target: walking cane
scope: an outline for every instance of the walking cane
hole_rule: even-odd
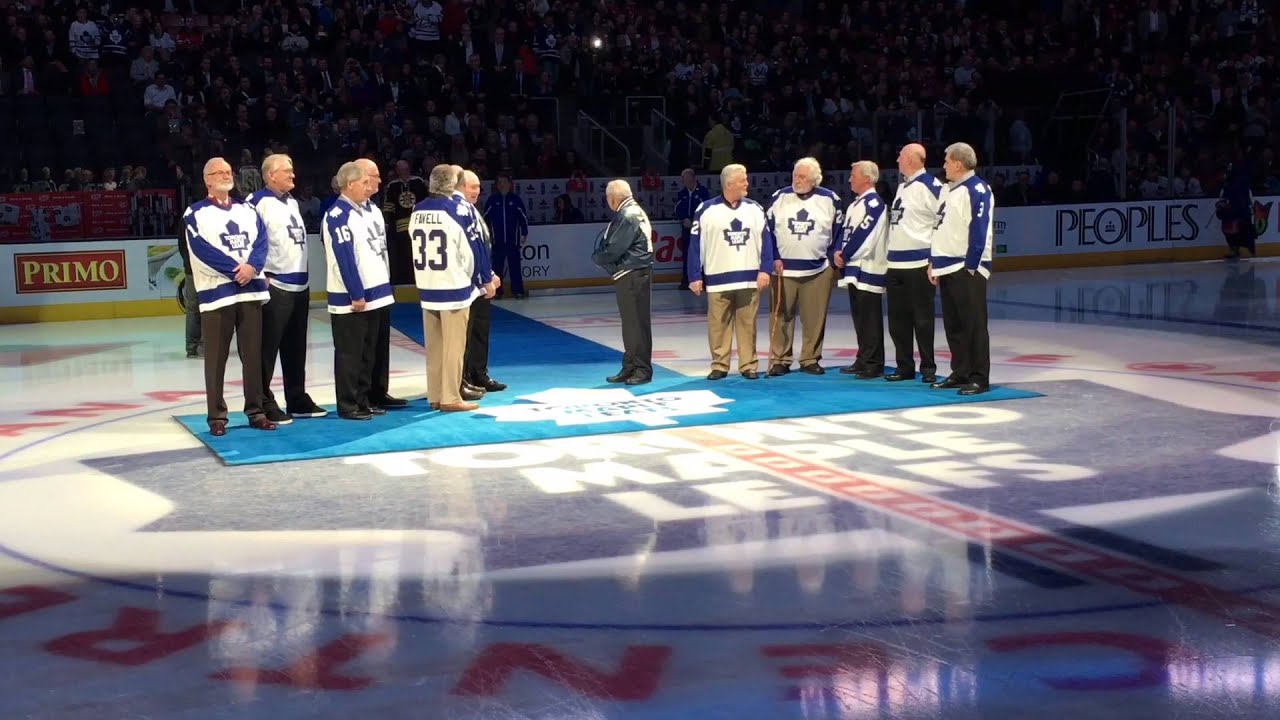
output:
[[[771,282],[771,305],[770,320],[769,343],[769,366],[766,371],[772,368],[775,360],[772,353],[774,342],[780,311],[780,305],[783,299],[783,284],[784,280],[783,276],[780,272],[777,276],[776,290],[775,292]]]

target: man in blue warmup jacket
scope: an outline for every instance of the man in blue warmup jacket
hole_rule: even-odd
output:
[[[509,273],[509,285],[516,299],[526,297],[522,277],[520,249],[527,237],[529,227],[525,206],[513,189],[511,178],[507,176],[499,176],[496,181],[495,190],[484,203],[483,216],[493,234],[492,271],[494,275],[501,277],[505,271]],[[499,288],[496,297],[503,297],[505,288]]]

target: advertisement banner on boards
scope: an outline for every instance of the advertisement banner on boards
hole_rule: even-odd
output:
[[[176,296],[178,284],[184,275],[175,239],[0,245],[0,266],[6,270],[0,277],[0,307],[24,307],[44,305],[150,300]]]
[[[995,257],[1044,256],[1121,251],[1226,246],[1221,223],[1216,214],[1216,198],[1141,201],[1125,203],[996,208],[994,236]],[[1278,242],[1276,215],[1279,197],[1256,197],[1253,204],[1254,222],[1260,244]]]

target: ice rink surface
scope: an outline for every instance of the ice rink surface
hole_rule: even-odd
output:
[[[184,358],[181,317],[4,327],[0,357],[0,718],[429,718],[541,719],[1038,718],[1277,718],[1280,705],[1280,262],[1252,261],[996,274],[990,292],[993,382],[1042,394],[1019,400],[694,427],[675,424],[628,433],[229,467],[172,418],[203,412],[202,363]],[[654,293],[655,362],[691,376],[706,375],[708,358],[703,300],[671,289]],[[610,347],[621,346],[613,297],[599,293],[500,301],[500,307]],[[330,330],[323,309],[312,311],[309,391],[322,405],[333,402]],[[398,333],[392,347],[392,393],[421,399],[426,378],[422,348]],[[824,366],[849,365],[855,345],[846,298],[835,293],[827,327]],[[498,375],[502,357],[529,357],[538,347],[493,347],[495,374],[517,394],[526,378]],[[786,403],[788,377],[763,380]],[[769,316],[761,313],[760,348],[765,349]]]

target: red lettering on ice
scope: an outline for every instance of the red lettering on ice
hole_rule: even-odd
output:
[[[206,391],[200,390],[198,391],[154,391],[145,393],[146,396],[163,403],[170,403],[190,397],[204,396]]]
[[[76,406],[68,408],[34,411],[30,415],[41,416],[83,418],[91,418],[100,416],[114,411],[136,409],[143,405],[131,404],[92,402],[82,402]]]
[[[106,629],[80,632],[62,636],[45,643],[44,648],[51,653],[61,656],[125,666],[140,666],[196,646],[222,630],[226,623],[216,622],[196,625],[173,632],[161,632],[160,627],[161,614],[156,611],[142,608],[126,607],[119,611],[111,627]],[[124,643],[132,646],[121,647]]]
[[[339,690],[358,690],[371,686],[375,681],[370,678],[336,674],[336,670],[360,656],[363,652],[388,644],[392,639],[385,635],[361,634],[347,634],[335,639],[312,653],[285,668],[273,669],[263,669],[244,667],[235,667],[213,674],[211,678],[239,683],[284,685],[308,689]]]
[[[0,437],[18,437],[24,434],[28,430],[35,428],[54,427],[66,424],[61,422],[54,422],[52,423],[22,423],[0,424]]]
[[[76,600],[76,596],[61,591],[35,586],[27,585],[0,589],[0,621],[13,617],[61,605]]]
[[[1246,377],[1268,383],[1280,383],[1280,371],[1249,371],[1247,372],[1214,372],[1205,374],[1216,376],[1237,376]]]
[[[1044,634],[1022,635],[994,638],[987,641],[988,647],[997,652],[1006,653],[1052,646],[1094,646],[1117,649],[1137,656],[1142,662],[1141,669],[1129,674],[1097,677],[1083,676],[1045,677],[1040,680],[1052,688],[1066,690],[1121,690],[1166,685],[1169,660],[1179,653],[1178,648],[1162,640],[1145,636],[1122,633],[1102,632],[1061,632]]]
[[[636,701],[648,699],[657,691],[660,677],[673,650],[667,646],[629,646],[625,649],[618,669],[613,672],[599,670],[547,646],[538,644],[498,643],[487,647],[468,667],[452,691],[457,696],[493,696],[499,694],[511,676],[522,670],[538,675],[590,698],[620,701]]]

